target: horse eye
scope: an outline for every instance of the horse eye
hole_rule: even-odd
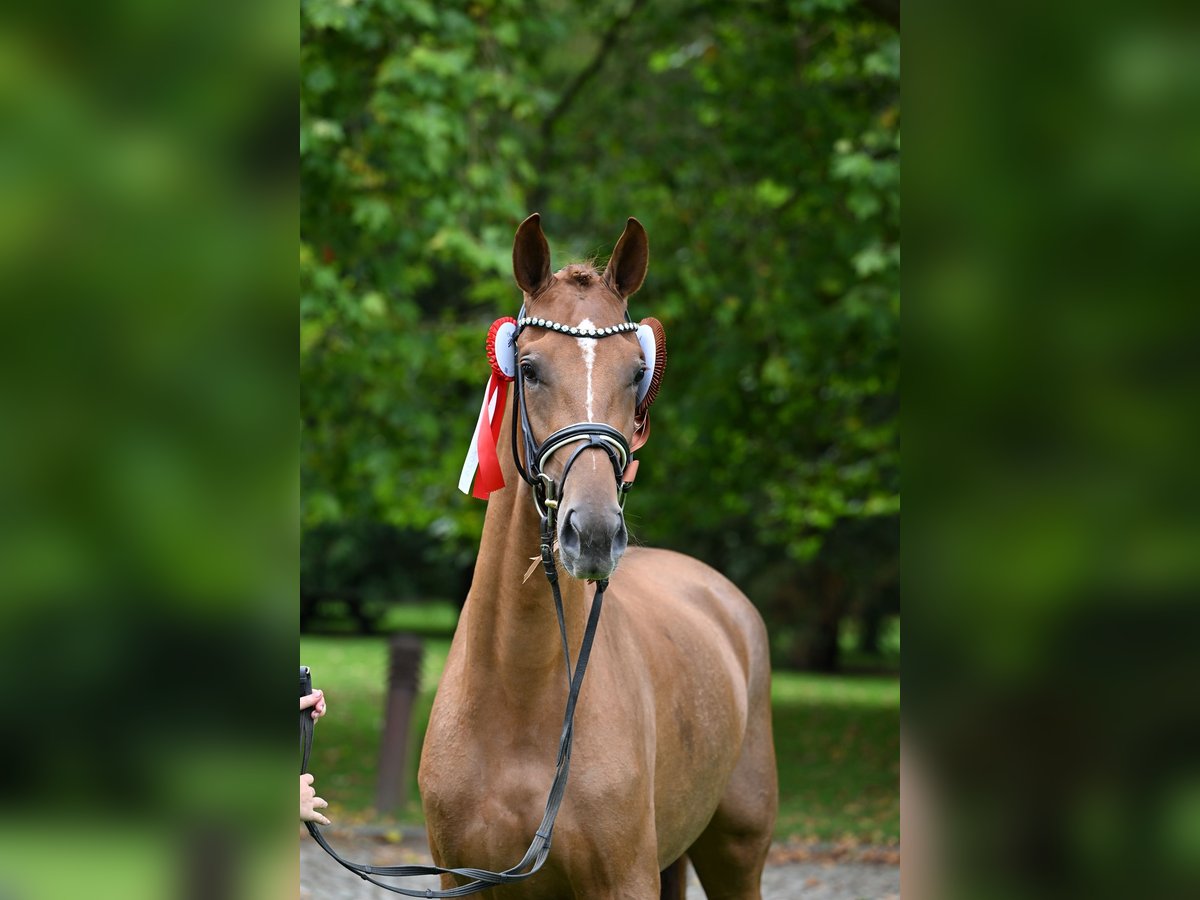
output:
[[[634,386],[640,385],[645,376],[647,369],[643,364],[637,371],[633,383]]]
[[[522,361],[520,366],[522,377],[527,381],[535,383],[538,381],[537,374],[535,369],[531,362],[527,361]]]

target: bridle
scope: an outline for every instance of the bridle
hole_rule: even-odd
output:
[[[534,503],[542,523],[542,541],[552,540],[556,522],[558,504],[570,470],[583,451],[594,447],[605,451],[612,463],[621,509],[633,482],[624,478],[633,458],[630,443],[620,431],[606,423],[594,422],[579,422],[554,431],[538,444],[529,421],[523,375],[519,363],[515,366],[514,381],[516,397],[512,431],[512,451],[518,474],[531,486]],[[628,320],[616,326],[583,329],[540,318],[526,317],[524,307],[516,322],[514,343],[524,329],[533,327],[564,333],[575,337],[596,339],[637,331],[638,325]],[[579,444],[568,458],[557,481],[545,472],[546,466],[555,453],[574,444]],[[518,430],[523,443],[525,464],[518,450]]]
[[[335,861],[368,882],[392,892],[412,897],[443,898],[466,896],[498,885],[521,881],[538,872],[549,856],[554,825],[566,788],[573,742],[573,719],[609,580],[598,580],[576,664],[572,667],[553,547],[558,505],[569,472],[583,452],[594,447],[605,451],[612,464],[622,511],[636,468],[629,442],[619,430],[601,422],[579,422],[557,430],[538,443],[530,426],[520,365],[515,365],[513,375],[517,399],[513,417],[512,442],[513,458],[520,476],[531,486],[534,503],[540,518],[540,558],[553,595],[566,667],[568,691],[554,777],[540,826],[520,862],[501,872],[475,868],[449,868],[422,865],[374,866],[346,861],[332,849],[314,822],[304,823],[311,836]],[[524,306],[516,322],[513,344],[523,329],[534,327],[556,331],[580,338],[599,338],[638,331],[639,325],[628,320],[616,326],[583,329],[540,318],[525,317]],[[407,877],[445,874],[471,879],[465,884],[446,890],[410,890],[381,882],[370,876]],[[301,710],[301,774],[306,773],[313,735],[313,723],[309,710]],[[555,454],[576,444],[556,481],[544,469]],[[518,449],[518,429],[524,446],[524,465]]]

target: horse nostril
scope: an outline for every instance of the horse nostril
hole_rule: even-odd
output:
[[[578,555],[581,549],[581,537],[573,521],[575,511],[572,509],[567,511],[559,532],[560,549],[574,556]]]
[[[627,548],[628,538],[627,530],[622,515],[618,521],[618,527],[612,543],[612,553],[614,558],[621,556]]]

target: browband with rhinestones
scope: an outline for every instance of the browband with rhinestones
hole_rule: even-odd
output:
[[[517,320],[518,329],[530,326],[545,328],[567,334],[575,337],[596,338],[617,334],[636,331],[639,324],[632,322],[625,322],[617,325],[600,328],[581,328],[567,325],[542,318],[528,317],[523,317]]]

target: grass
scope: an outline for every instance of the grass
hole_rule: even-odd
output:
[[[777,760],[780,779],[780,809],[776,832],[779,838],[883,844],[899,841],[899,719],[900,685],[898,677],[822,675],[778,671],[773,676],[772,693]]]
[[[899,840],[899,680],[897,676],[824,675],[776,671],[772,688],[776,748],[780,779],[780,810],[776,838],[882,844]],[[415,705],[408,764],[408,803],[398,813],[385,815],[372,808],[383,724],[387,667],[386,637],[305,636],[300,640],[300,660],[313,669],[314,685],[326,691],[331,712],[318,723],[310,769],[315,773],[318,793],[331,803],[330,819],[343,824],[419,825],[422,821],[415,779],[416,766],[432,700],[449,646],[449,637],[425,637],[420,692]],[[445,624],[446,610],[432,611],[436,620]],[[422,612],[414,609],[403,615],[421,618]],[[428,635],[438,629],[418,628]]]

